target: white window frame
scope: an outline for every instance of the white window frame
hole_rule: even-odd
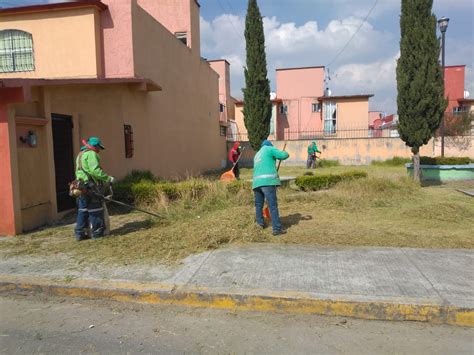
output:
[[[11,61],[11,67],[0,67],[0,73],[4,73],[25,72],[35,71],[35,63],[34,52],[33,37],[31,33],[25,31],[14,29],[7,29],[3,30],[0,30],[0,40],[11,41],[11,48],[0,49],[0,56],[7,58],[10,57]],[[31,62],[26,65],[20,65],[16,64],[16,56],[21,54],[26,55],[31,55]],[[30,46],[22,48],[15,47],[15,34],[17,40],[20,40],[26,43],[29,42]],[[3,35],[5,37],[3,40]],[[8,36],[10,38],[5,38]]]
[[[321,103],[312,103],[312,113],[322,112],[321,111]]]
[[[323,126],[324,134],[327,135],[335,134],[337,131],[337,116],[338,106],[336,102],[332,101],[325,101],[323,105]]]

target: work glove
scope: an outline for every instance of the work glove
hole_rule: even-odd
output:
[[[115,178],[111,176],[110,175],[109,183],[112,184],[115,182]]]

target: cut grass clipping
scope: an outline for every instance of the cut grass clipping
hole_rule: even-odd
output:
[[[97,240],[75,241],[72,224],[53,227],[3,240],[0,244],[0,257],[11,257],[17,255],[32,255],[42,257],[63,256],[75,265],[99,265],[103,263],[121,265],[147,263],[168,264],[178,262],[188,255],[229,245],[259,242],[322,246],[365,246],[443,248],[474,248],[474,205],[471,197],[460,194],[455,188],[474,189],[474,182],[458,182],[454,185],[419,187],[406,177],[405,167],[379,167],[370,166],[357,168],[362,172],[368,173],[369,177],[342,180],[329,189],[314,192],[296,191],[290,187],[278,189],[280,215],[283,225],[288,228],[288,234],[278,238],[272,237],[270,229],[261,230],[255,226],[253,195],[249,182],[241,181],[226,185],[214,180],[201,178],[175,183],[136,174],[124,183],[136,204],[150,209],[164,216],[158,220],[139,213],[121,211],[112,211],[111,225],[112,232],[110,236]],[[333,167],[314,170],[315,176],[340,174],[354,170],[349,167]],[[307,170],[303,167],[282,167],[281,175],[303,175]],[[251,170],[243,169],[242,176],[251,176]]]

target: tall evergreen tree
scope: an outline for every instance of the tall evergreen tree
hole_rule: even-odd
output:
[[[397,99],[399,119],[398,129],[401,139],[410,147],[413,154],[414,176],[416,181],[420,180],[419,148],[427,143],[434,136],[435,130],[439,127],[447,102],[444,97],[443,70],[439,62],[440,43],[436,35],[436,18],[432,13],[433,0],[402,0],[400,23],[401,34],[400,47],[400,57],[397,63],[397,84],[398,94]]]
[[[265,42],[262,17],[256,0],[249,0],[246,18],[245,34],[246,44],[246,59],[245,78],[246,86],[243,90],[244,96],[244,122],[248,132],[249,141],[254,150],[258,150],[263,140],[267,139],[270,131],[270,124],[272,107],[270,97],[270,85],[267,76],[267,67],[265,49]]]

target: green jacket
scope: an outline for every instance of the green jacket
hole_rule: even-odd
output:
[[[277,186],[281,185],[281,184],[276,167],[276,160],[284,160],[288,158],[289,154],[276,148],[272,146],[263,146],[257,153],[254,158],[253,183],[253,189],[263,186]]]
[[[100,159],[99,154],[91,150],[85,150],[79,154],[76,160],[76,179],[85,181],[86,183],[89,179],[86,172],[92,177],[95,182],[107,182],[110,178],[102,169],[100,166]],[[82,166],[82,169],[79,168]]]
[[[307,151],[308,151],[308,155],[311,155],[317,153],[321,153],[318,149],[317,145],[314,143],[309,145]]]

